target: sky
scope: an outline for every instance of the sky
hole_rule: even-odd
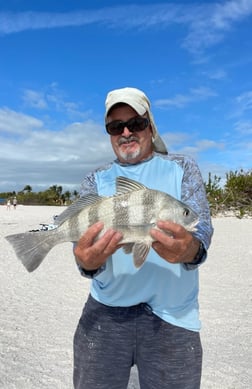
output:
[[[242,169],[249,171],[252,166],[252,0],[208,1],[139,1],[55,0],[0,0],[0,192],[19,191],[29,184],[34,192],[44,190],[53,185],[60,185],[65,190],[79,190],[83,177],[90,171],[115,158],[104,126],[104,103],[107,93],[114,89],[125,87],[135,87],[144,91],[151,101],[155,123],[170,152],[190,155],[196,160],[206,182],[210,173],[225,180],[226,173]]]

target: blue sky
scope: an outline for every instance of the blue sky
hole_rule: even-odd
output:
[[[225,178],[226,172],[242,169],[251,169],[252,149],[252,0],[214,1],[128,1],[123,3],[118,1],[43,0],[38,1],[16,0],[0,0],[0,164],[0,192],[22,190],[25,185],[31,185],[34,191],[43,190],[52,185],[62,185],[65,190],[78,189],[83,177],[87,172],[114,158],[108,137],[104,129],[104,102],[107,92],[113,89],[128,86],[141,88],[150,98],[156,124],[171,153],[182,153],[192,155],[197,161],[206,181],[209,173]]]

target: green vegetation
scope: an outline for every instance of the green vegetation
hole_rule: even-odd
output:
[[[223,188],[220,187],[220,177],[215,176],[212,178],[211,173],[209,173],[208,182],[204,184],[206,189],[208,200],[210,205],[211,213],[214,216],[219,213],[223,213],[225,214],[230,211],[233,211],[237,217],[241,218],[245,216],[245,215],[252,216],[252,170],[246,172],[242,169],[238,171],[226,173],[226,180],[225,184]]]
[[[18,204],[29,205],[68,205],[74,200],[78,198],[78,193],[76,190],[72,192],[68,191],[63,192],[62,186],[54,185],[44,191],[38,192],[33,192],[31,185],[26,185],[23,190],[17,193],[13,192],[0,193],[0,198],[8,200],[8,199],[12,200],[16,196]]]
[[[212,216],[215,216],[220,213],[226,214],[231,211],[238,217],[242,219],[245,215],[252,216],[252,170],[247,171],[247,172],[241,169],[240,171],[230,172],[226,173],[226,181],[223,187],[221,185],[221,178],[209,173],[208,181],[205,185],[207,195],[210,206]],[[18,204],[29,205],[68,205],[80,196],[76,190],[72,192],[68,191],[63,192],[62,186],[54,185],[45,191],[37,192],[33,192],[31,185],[27,185],[18,193],[14,192],[0,193],[0,200],[17,198]]]

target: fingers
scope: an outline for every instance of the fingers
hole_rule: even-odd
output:
[[[194,251],[195,251],[193,243],[194,238],[191,233],[187,231],[184,227],[178,224],[166,221],[160,221],[156,224],[159,229],[153,229],[149,232],[154,240],[152,247],[158,254],[160,256],[169,262],[173,263],[177,263],[190,262],[193,257]]]
[[[106,257],[107,257],[113,254],[117,248],[119,243],[122,238],[122,234],[112,229],[109,229],[94,243],[92,247],[92,251],[96,253],[97,255],[102,254]]]
[[[169,221],[158,221],[156,226],[168,235],[170,235],[176,238],[179,238],[184,236],[187,232],[187,231],[182,225]]]
[[[88,229],[82,236],[78,242],[74,250],[74,253],[78,262],[84,269],[89,270],[93,270],[99,268],[102,264],[106,262],[107,258],[115,252],[118,248],[119,243],[122,238],[122,234],[112,229],[107,230],[101,237],[98,237],[101,232],[102,232],[104,225],[102,222],[97,222]]]
[[[104,224],[101,222],[97,222],[87,229],[87,231],[83,234],[79,240],[78,245],[82,247],[87,247],[92,245],[94,241],[98,234],[102,231]]]

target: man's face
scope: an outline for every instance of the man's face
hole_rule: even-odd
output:
[[[132,132],[126,127],[124,127],[123,133],[119,135],[112,135],[110,136],[113,149],[116,155],[120,162],[125,163],[136,163],[149,157],[152,153],[152,135],[151,126],[148,124],[147,128],[142,131],[138,132]],[[134,117],[139,116],[135,110],[128,105],[113,106],[107,118],[107,123],[117,120],[125,122]]]

